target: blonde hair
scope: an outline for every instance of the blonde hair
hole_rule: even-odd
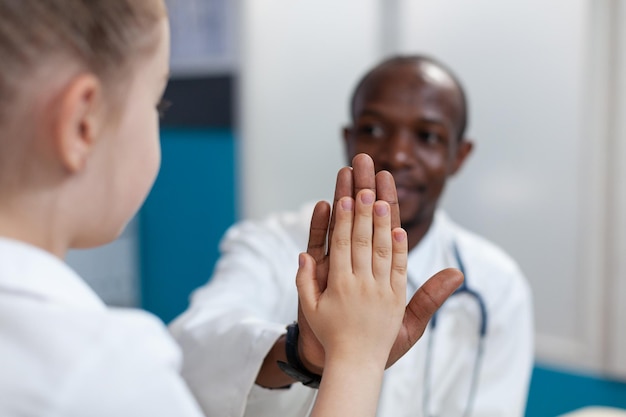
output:
[[[94,73],[105,81],[115,80],[132,61],[136,57],[156,46],[154,31],[158,22],[167,14],[163,0],[0,0],[0,123],[5,115],[7,106],[18,91],[19,84],[28,81],[28,74],[40,66],[46,64],[45,58],[59,56],[73,59],[87,70]]]

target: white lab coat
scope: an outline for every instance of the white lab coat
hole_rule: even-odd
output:
[[[259,417],[301,417],[309,413],[316,391],[297,383],[286,389],[265,389],[255,385],[254,381],[265,356],[278,337],[285,332],[285,326],[295,320],[297,311],[297,294],[295,283],[298,253],[305,250],[312,206],[307,206],[295,213],[282,213],[261,222],[246,221],[229,229],[221,244],[222,256],[209,283],[195,292],[189,309],[169,327],[184,351],[183,375],[207,415],[230,417],[250,416]],[[515,262],[494,245],[454,224],[444,213],[438,212],[431,228],[419,245],[410,252],[408,269],[410,280],[407,298],[431,275],[447,266],[458,267],[452,249],[454,241],[458,246],[470,288],[479,292],[485,301],[488,314],[488,325],[485,349],[472,416],[520,417],[524,412],[533,356],[533,325],[531,295],[526,281]],[[477,305],[466,296],[454,296],[440,310],[431,356],[430,413],[435,416],[453,417],[462,415],[468,401],[471,371],[476,358],[479,318]],[[417,345],[386,372],[378,412],[379,417],[422,416],[426,353],[431,331],[427,330]]]
[[[0,416],[5,417],[173,417],[201,417],[201,411],[178,372],[181,360],[180,352],[163,324],[156,318],[144,312],[126,309],[108,309],[89,287],[64,263],[48,253],[24,243],[0,238]]]

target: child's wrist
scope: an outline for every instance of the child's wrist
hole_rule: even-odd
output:
[[[325,370],[330,364],[339,362],[343,364],[347,367],[367,367],[373,369],[385,369],[388,358],[388,354],[382,351],[373,351],[359,347],[355,347],[349,348],[346,344],[342,344],[334,349],[329,349],[326,351],[324,368]]]
[[[354,376],[361,375],[366,379],[374,375],[383,375],[386,365],[386,358],[383,359],[379,354],[374,355],[343,351],[341,352],[337,351],[327,353],[324,370],[328,373],[341,372],[347,372]]]

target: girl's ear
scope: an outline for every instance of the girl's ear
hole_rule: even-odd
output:
[[[102,86],[98,78],[90,74],[81,74],[73,79],[59,94],[56,103],[57,109],[53,122],[52,137],[54,150],[62,166],[71,173],[81,172],[85,168],[88,159],[97,140],[102,124]]]

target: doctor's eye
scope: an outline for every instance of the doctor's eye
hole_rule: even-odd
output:
[[[171,101],[165,99],[161,99],[157,105],[156,108],[160,118],[163,118],[167,110],[171,107],[172,103]]]
[[[439,134],[433,131],[427,130],[421,130],[417,132],[417,136],[421,142],[425,143],[429,145],[435,145],[444,142],[442,136]]]
[[[357,134],[359,137],[373,139],[381,139],[385,137],[385,133],[384,129],[380,125],[374,124],[362,124],[357,127]]]

